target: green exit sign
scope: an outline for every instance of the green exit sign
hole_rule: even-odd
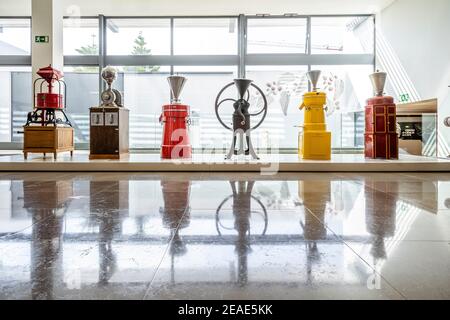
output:
[[[49,41],[49,36],[35,36],[35,43],[48,43]]]
[[[406,94],[400,94],[400,102],[409,102],[410,100],[409,94],[405,93]]]

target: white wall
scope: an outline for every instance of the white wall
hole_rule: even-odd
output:
[[[399,93],[409,93],[413,100],[438,98],[439,116],[439,129],[443,141],[450,146],[450,129],[442,125],[444,116],[450,116],[450,56],[450,0],[397,0],[382,11],[377,17],[377,54],[379,58],[378,67],[391,70],[388,78],[389,84],[387,88],[389,94],[397,98]],[[441,149],[442,155],[448,155],[445,147]]]
[[[96,15],[100,14],[111,15],[203,15],[252,14],[262,13],[279,14],[289,13],[310,14],[365,13],[376,13],[394,0],[245,0],[128,0],[61,0],[66,9],[66,15]],[[31,0],[0,0],[0,15],[31,15]]]

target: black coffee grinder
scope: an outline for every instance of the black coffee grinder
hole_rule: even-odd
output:
[[[215,106],[216,115],[220,123],[227,129],[233,131],[233,135],[231,147],[225,158],[227,159],[231,159],[232,155],[241,155],[239,154],[251,155],[253,159],[259,159],[255,152],[251,142],[250,132],[260,126],[266,117],[267,111],[267,101],[265,95],[259,87],[252,83],[252,80],[246,79],[234,79],[234,81],[226,85],[219,93],[216,99]],[[232,128],[224,123],[219,114],[219,106],[226,101],[233,101],[234,112],[232,116]],[[263,106],[261,110],[253,114],[249,113],[250,104],[248,100],[250,97],[249,88],[254,87],[262,99],[263,103]],[[220,100],[222,93],[228,88],[233,85],[235,85],[238,91],[238,99],[227,98]],[[259,115],[262,114],[262,117],[258,123],[252,128],[250,124],[250,117]],[[238,135],[240,139],[239,149],[236,149]],[[244,149],[244,134],[245,136],[246,147]]]

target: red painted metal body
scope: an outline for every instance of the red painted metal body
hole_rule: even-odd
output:
[[[59,83],[63,77],[63,73],[60,71],[49,66],[48,67],[40,68],[37,73],[48,85],[48,92],[42,92],[42,85],[40,89],[41,92],[36,94],[36,108],[64,109],[63,97]],[[53,87],[55,83],[58,85],[59,93],[53,93]]]
[[[365,108],[365,158],[398,159],[398,136],[396,130],[396,106],[393,101],[393,98],[389,96],[377,96],[367,100],[367,104]]]
[[[163,131],[161,151],[161,157],[164,159],[174,159],[191,158],[192,153],[192,149],[189,138],[188,131],[190,109],[189,106],[180,104],[171,104],[163,106],[160,120],[163,124]]]
[[[63,95],[62,94],[50,93],[37,93],[36,96],[36,108],[40,108],[64,109],[63,99]]]

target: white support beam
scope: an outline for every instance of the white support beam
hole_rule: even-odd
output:
[[[32,0],[32,28],[31,32],[32,50],[31,60],[33,81],[37,78],[36,71],[40,68],[48,66],[50,64],[55,68],[62,71],[63,67],[63,18],[64,14],[62,2],[59,0]],[[48,42],[36,42],[35,40],[36,36],[44,36],[48,37]]]

